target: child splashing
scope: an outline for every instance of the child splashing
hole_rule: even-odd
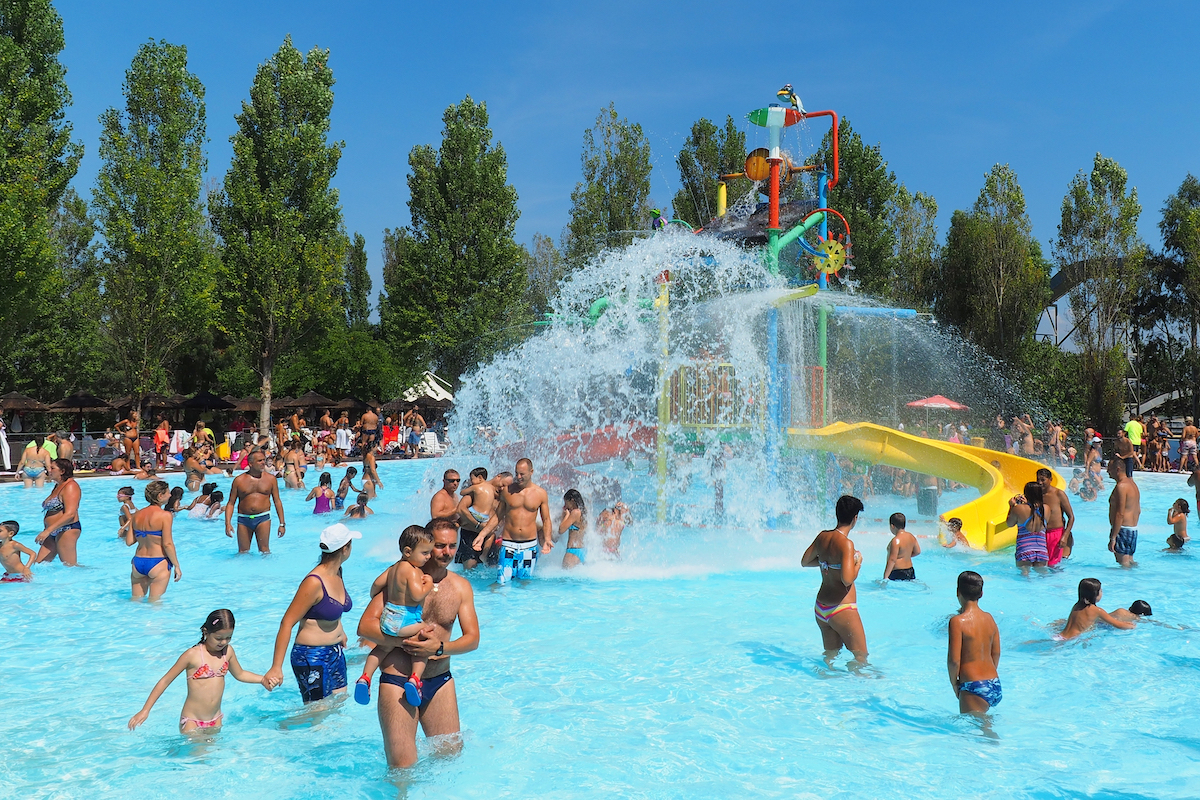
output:
[[[402,533],[398,542],[403,558],[394,564],[372,587],[371,596],[384,591],[385,606],[380,621],[380,631],[388,636],[401,639],[415,636],[422,628],[423,601],[433,588],[433,579],[421,570],[429,559],[433,549],[433,537],[422,526],[410,525]],[[367,658],[362,677],[356,682],[355,699],[360,705],[369,703],[371,677],[392,648],[380,645],[375,647]],[[413,655],[412,660],[413,673],[403,686],[406,701],[415,709],[421,706],[422,677],[427,659]]]
[[[584,546],[584,540],[587,528],[586,507],[583,497],[577,489],[571,488],[563,495],[563,516],[559,526],[558,535],[568,534],[568,542],[562,565],[564,569],[569,569],[586,563],[586,550]]]
[[[235,622],[232,612],[226,608],[211,612],[201,629],[201,638],[199,643],[185,651],[163,677],[155,685],[142,709],[129,720],[128,727],[131,731],[145,722],[153,706],[172,682],[183,672],[187,671],[187,697],[181,711],[179,727],[181,733],[187,734],[202,730],[216,731],[222,724],[221,702],[225,686],[225,675],[230,674],[238,681],[249,683],[264,682],[263,676],[245,671],[239,663],[231,645]]]
[[[1174,531],[1167,539],[1168,549],[1172,551],[1180,551],[1189,539],[1187,532],[1187,517],[1190,512],[1189,503],[1181,498],[1176,500],[1167,513],[1167,523],[1173,525]]]

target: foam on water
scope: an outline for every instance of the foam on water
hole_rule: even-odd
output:
[[[114,538],[117,478],[83,482],[81,568],[38,567],[33,585],[0,585],[7,609],[0,669],[4,681],[0,794],[16,797],[259,797],[558,798],[635,797],[672,798],[882,796],[1074,797],[1078,796],[1188,798],[1200,793],[1200,742],[1193,730],[1190,691],[1200,668],[1200,600],[1192,590],[1200,557],[1162,552],[1166,509],[1177,496],[1190,496],[1181,476],[1138,475],[1145,507],[1136,570],[1117,569],[1106,549],[1106,504],[1079,502],[1078,549],[1063,572],[1021,578],[1010,555],[949,552],[924,538],[915,585],[881,585],[886,524],[868,521],[853,536],[865,559],[858,593],[873,664],[863,676],[847,672],[844,657],[826,667],[811,609],[820,576],[797,563],[821,519],[782,533],[743,526],[698,529],[635,523],[626,532],[621,562],[597,560],[567,573],[558,568],[560,547],[540,564],[538,580],[499,589],[486,571],[472,576],[482,631],[480,650],[453,660],[463,725],[463,755],[439,756],[421,739],[422,760],[412,771],[386,771],[374,710],[348,702],[321,713],[303,709],[291,678],[274,694],[229,680],[225,697],[226,728],[210,742],[191,744],[176,732],[184,681],[170,687],[143,728],[129,734],[124,725],[179,653],[196,641],[199,624],[211,609],[228,605],[237,614],[236,651],[248,670],[266,669],[278,623],[297,583],[316,560],[316,536],[327,519],[313,517],[299,492],[284,492],[289,531],[269,558],[237,555],[219,525],[180,518],[176,537],[185,575],[157,607],[128,601],[129,549]],[[954,576],[970,567],[988,578],[983,606],[996,616],[1005,646],[1000,668],[1005,693],[988,733],[959,714],[945,671],[946,622],[955,609]],[[424,463],[381,463],[386,488],[345,573],[355,604],[351,634],[370,582],[393,559],[397,531],[428,513]],[[1153,603],[1155,620],[1127,633],[1102,629],[1067,644],[1051,640],[1085,576],[1100,577],[1109,609],[1143,598]],[[0,486],[0,508],[33,532],[45,492]],[[896,509],[914,513],[910,500],[867,497],[865,519],[880,520]],[[350,671],[360,668],[364,652],[352,649]]]

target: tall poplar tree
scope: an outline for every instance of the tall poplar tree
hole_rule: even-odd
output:
[[[695,226],[705,226],[717,215],[717,199],[718,179],[720,175],[737,173],[743,171],[746,155],[746,137],[731,116],[727,116],[724,126],[720,128],[707,118],[701,118],[695,122],[676,159],[680,174],[681,187],[673,201],[673,215]],[[731,202],[750,190],[751,183],[744,178],[727,181],[728,198]]]
[[[640,125],[619,117],[614,104],[600,111],[594,126],[585,131],[581,160],[583,179],[571,193],[572,205],[563,245],[564,255],[571,268],[579,268],[603,248],[628,242],[631,237],[612,235],[621,232],[648,228],[650,220],[650,144]]]
[[[367,255],[365,251],[365,238],[356,232],[346,255],[344,279],[345,310],[348,324],[352,327],[367,325],[370,314],[370,295],[372,287],[372,281],[367,268]]]
[[[72,101],[65,79],[66,69],[57,59],[64,46],[62,21],[49,0],[0,0],[0,257],[4,261],[0,274],[0,326],[7,340],[29,327],[30,316],[23,311],[32,303],[51,302],[56,254],[52,240],[51,221],[70,180],[74,177],[84,150],[80,143],[71,141],[72,126],[65,120],[64,110]]]
[[[469,97],[445,110],[441,146],[418,145],[409,152],[410,227],[384,231],[384,280],[386,293],[380,296],[381,324],[409,378],[428,365],[451,381],[515,339],[510,330],[528,319],[525,303],[526,279],[521,250],[512,237],[519,214],[516,189],[507,180],[507,156],[501,144],[493,142],[486,105]]]
[[[1128,370],[1128,325],[1131,306],[1142,271],[1145,249],[1136,231],[1141,209],[1136,189],[1128,186],[1128,174],[1116,161],[1096,153],[1091,171],[1075,175],[1062,202],[1062,213],[1054,253],[1060,267],[1078,269],[1081,280],[1068,294],[1076,325],[1073,337],[1082,355],[1083,383],[1093,421],[1109,432],[1118,426],[1124,394],[1123,380]]]
[[[269,427],[273,373],[278,359],[315,330],[339,307],[336,299],[343,280],[343,264],[347,245],[342,228],[338,192],[331,185],[345,143],[327,141],[334,95],[328,51],[315,48],[303,56],[288,36],[275,54],[258,68],[247,102],[237,116],[238,131],[231,137],[234,156],[221,188],[211,199],[213,223],[222,241],[228,302],[224,303],[226,331],[238,340],[261,379],[260,429]]]
[[[214,269],[217,263],[211,234],[206,226],[201,191],[206,162],[202,147],[206,139],[204,89],[198,78],[187,70],[187,49],[183,46],[151,41],[140,46],[125,77],[125,109],[110,108],[101,115],[100,171],[93,194],[95,211],[104,236],[102,279],[103,331],[126,381],[126,390],[136,395],[167,387],[172,360],[195,339],[213,312]]]

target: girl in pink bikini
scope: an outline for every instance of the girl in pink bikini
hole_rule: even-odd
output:
[[[185,651],[152,690],[143,708],[128,721],[130,731],[145,722],[152,707],[167,688],[181,673],[187,672],[187,695],[179,721],[180,732],[187,734],[199,731],[217,732],[222,723],[221,702],[225,686],[225,677],[228,673],[240,682],[265,684],[263,676],[245,671],[239,663],[230,643],[235,623],[233,613],[227,609],[219,609],[211,613],[201,628],[201,641]]]
[[[837,524],[834,529],[820,532],[802,557],[802,567],[820,567],[822,582],[815,601],[814,612],[822,637],[826,662],[830,664],[844,646],[853,653],[858,666],[866,665],[868,652],[865,634],[858,611],[855,583],[863,559],[848,536],[864,507],[858,498],[844,494],[836,503]]]

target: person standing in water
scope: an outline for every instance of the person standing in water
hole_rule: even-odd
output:
[[[44,516],[44,530],[34,540],[40,547],[35,563],[51,561],[57,556],[65,566],[77,566],[77,544],[81,534],[81,525],[78,512],[81,496],[80,486],[73,476],[73,463],[64,459],[51,460],[49,472],[50,478],[56,484],[55,488],[42,504]]]
[[[430,502],[430,513],[431,519],[436,519],[456,516],[457,502],[454,495],[458,490],[461,482],[460,475],[456,470],[449,469],[444,472],[443,479],[443,487],[434,494]]]
[[[1167,523],[1173,526],[1173,533],[1167,538],[1168,550],[1179,552],[1189,539],[1187,532],[1187,517],[1190,512],[1189,503],[1184,499],[1179,497],[1168,511],[1167,516]]]
[[[978,602],[983,596],[984,580],[977,572],[965,571],[958,576],[957,593],[961,611],[949,621],[949,642],[947,664],[950,681],[959,702],[960,713],[983,714],[1002,700],[1002,689],[997,670],[1001,654],[1000,635],[993,617],[979,608]]]
[[[1109,499],[1109,510],[1110,532],[1108,548],[1114,555],[1116,562],[1125,568],[1137,565],[1132,559],[1136,551],[1138,534],[1137,528],[1140,517],[1140,490],[1134,481],[1126,472],[1125,462],[1119,458],[1109,460],[1108,473],[1116,482]]]
[[[176,583],[181,579],[182,573],[172,537],[173,514],[162,507],[171,490],[164,481],[152,481],[146,487],[144,495],[149,505],[132,514],[131,524],[126,530],[125,541],[128,546],[136,545],[136,551],[131,562],[131,599],[140,599],[148,596],[151,602],[159,600],[170,585],[172,569]]]
[[[563,517],[560,523],[558,535],[567,534],[568,538],[566,550],[562,563],[563,569],[570,569],[586,563],[585,537],[587,530],[586,505],[581,493],[577,489],[571,488],[563,495]]]
[[[270,507],[273,500],[280,519],[277,536],[285,536],[286,527],[277,478],[264,474],[266,456],[260,449],[251,453],[248,459],[248,471],[234,478],[230,492],[230,500],[225,509],[226,536],[233,537],[233,515],[236,505],[237,515],[237,537],[239,553],[249,552],[252,537],[257,541],[259,551],[264,554],[269,553],[270,531]]]
[[[498,582],[502,585],[513,579],[531,579],[540,553],[550,553],[553,547],[551,514],[546,490],[532,482],[532,460],[523,457],[516,463],[514,480],[500,494],[499,513],[491,519],[480,533],[484,539],[503,522],[504,530],[498,566]],[[541,519],[541,538],[539,544],[538,523],[539,515]]]
[[[892,514],[889,520],[889,526],[893,536],[888,546],[883,580],[898,581],[913,581],[916,577],[911,558],[921,554],[919,540],[905,529],[906,519],[904,514],[898,512]]]
[[[1024,575],[1028,574],[1031,565],[1040,572],[1044,572],[1048,559],[1046,543],[1044,511],[1042,509],[1042,490],[1037,482],[1028,482],[1024,488],[1024,494],[1010,498],[1006,524],[1017,527],[1015,554],[1016,564]]]
[[[860,498],[844,495],[838,499],[835,509],[837,523],[834,529],[821,531],[803,555],[802,567],[820,567],[822,581],[814,607],[816,621],[822,637],[826,662],[830,664],[844,646],[850,650],[859,666],[866,664],[868,653],[866,638],[858,610],[855,583],[863,559],[848,536],[864,507]]]
[[[1048,559],[1047,564],[1051,567],[1057,567],[1065,557],[1069,557],[1073,544],[1072,528],[1076,519],[1067,493],[1053,485],[1053,473],[1048,468],[1039,468],[1036,473],[1036,480],[1042,491],[1042,506],[1044,517]]]

